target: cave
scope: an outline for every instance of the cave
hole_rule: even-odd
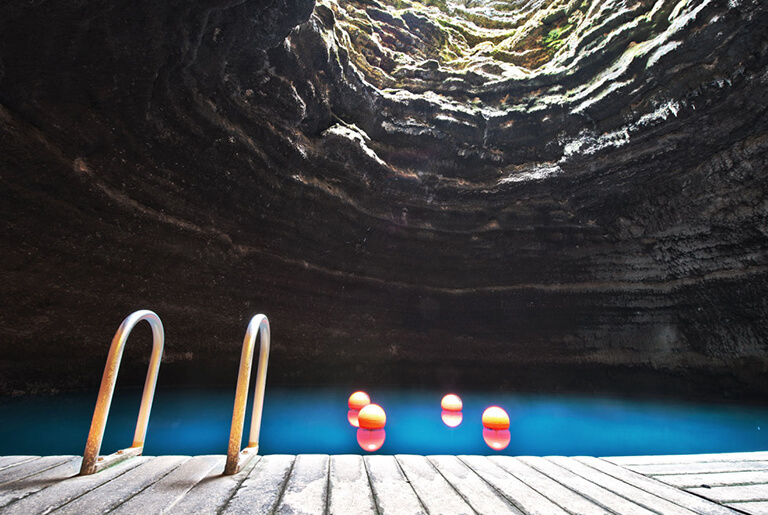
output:
[[[110,340],[123,318],[137,309],[152,309],[162,318],[166,333],[161,386],[234,385],[242,337],[252,315],[265,313],[273,328],[269,384],[462,388],[766,401],[768,393],[768,9],[758,0],[251,0],[66,2],[6,0],[0,7],[0,275],[0,395],[44,394],[97,388]],[[149,356],[149,327],[139,326],[125,352],[121,373],[126,384],[141,385]]]

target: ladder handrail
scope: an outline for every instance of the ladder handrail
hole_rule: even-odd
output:
[[[154,312],[147,310],[139,310],[126,317],[113,337],[103,375],[83,457],[80,475],[89,475],[130,457],[142,454],[149,418],[154,396],[159,368],[164,346],[164,330],[161,320]],[[132,446],[105,457],[99,455],[121,360],[126,341],[135,325],[145,319],[151,327],[153,336],[153,345]]]
[[[258,445],[261,423],[270,345],[270,327],[268,319],[264,314],[257,314],[251,320],[247,329],[242,348],[228,449],[227,458],[224,474],[229,475],[237,473],[258,453]],[[256,336],[257,331],[260,337],[260,351],[252,411],[251,426],[248,446],[240,451],[243,430]]]

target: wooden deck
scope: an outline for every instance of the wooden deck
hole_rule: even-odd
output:
[[[108,513],[148,515],[158,513],[193,514],[291,513],[330,514],[536,514],[547,515],[572,514],[768,514],[768,452],[607,458],[577,457],[440,456],[274,455],[258,457],[242,472],[234,476],[222,476],[224,456],[168,456],[135,458],[92,476],[79,477],[80,456],[0,456],[0,512],[4,514],[75,514]]]

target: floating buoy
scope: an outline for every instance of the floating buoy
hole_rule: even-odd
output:
[[[348,402],[348,406],[350,410],[359,410],[371,403],[370,398],[366,392],[360,391],[355,391],[349,398]]]
[[[361,409],[358,415],[359,428],[372,430],[384,428],[386,423],[386,415],[383,409],[378,404],[368,404]]]
[[[493,405],[485,410],[482,415],[482,424],[485,428],[497,430],[507,430],[510,426],[510,420],[506,411],[501,408]]]
[[[373,452],[379,450],[382,446],[385,440],[386,436],[384,429],[369,430],[360,428],[357,432],[357,441],[362,449],[368,452]]]
[[[461,411],[463,407],[462,401],[460,397],[454,394],[448,394],[443,397],[441,401],[441,406],[443,410],[448,411]]]
[[[511,434],[509,430],[499,430],[484,428],[483,431],[483,438],[486,444],[493,450],[500,451],[506,448],[509,444],[511,440]]]
[[[349,409],[347,418],[350,425],[356,428],[359,427],[359,423],[358,419],[359,413],[360,410],[350,410]]]
[[[441,418],[445,425],[452,428],[456,427],[462,423],[463,419],[463,415],[461,411],[453,411],[443,410],[441,414]]]

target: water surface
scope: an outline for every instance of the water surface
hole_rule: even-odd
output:
[[[600,456],[728,452],[768,450],[768,407],[719,404],[714,405],[583,397],[457,392],[464,399],[463,422],[457,428],[448,428],[441,420],[440,399],[447,392],[421,391],[369,390],[372,401],[382,406],[387,414],[386,441],[378,453],[552,455],[589,455]],[[356,430],[347,423],[347,399],[352,391],[329,389],[293,389],[267,388],[260,444],[261,454],[284,453],[363,453],[356,441]],[[0,399],[0,454],[82,454],[95,403],[96,393]],[[157,391],[146,440],[145,455],[181,454],[226,454],[234,397],[233,390],[166,390]],[[141,392],[116,393],[102,449],[103,455],[131,445]],[[481,412],[490,405],[502,406],[510,415],[510,445],[502,452],[491,451],[482,438]],[[243,434],[248,435],[250,412]]]

